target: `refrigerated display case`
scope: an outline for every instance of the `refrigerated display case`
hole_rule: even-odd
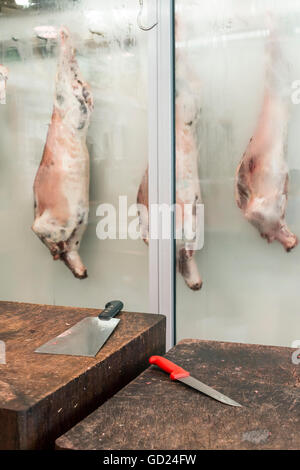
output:
[[[298,37],[300,29],[300,8],[297,1],[253,0],[140,0],[16,1],[0,1],[0,61],[8,70],[5,104],[0,105],[1,135],[2,143],[0,201],[2,226],[0,299],[85,307],[103,307],[107,300],[120,297],[127,309],[164,314],[168,317],[167,346],[185,337],[289,346],[297,338],[300,325],[297,294],[300,272],[298,267],[299,247],[295,246],[288,254],[277,240],[269,244],[260,234],[272,241],[270,232],[262,233],[262,223],[250,217],[246,210],[251,194],[241,192],[241,164],[251,150],[250,138],[257,136],[263,119],[266,91],[273,79],[276,84],[277,126],[270,139],[272,175],[281,181],[277,189],[273,179],[268,186],[281,200],[281,222],[285,221],[292,236],[299,237],[298,202],[298,143],[300,62],[298,58]],[[77,280],[62,262],[53,262],[49,252],[31,230],[34,219],[34,182],[41,160],[53,109],[60,44],[51,34],[63,26],[69,29],[75,49],[79,69],[91,88],[95,105],[86,135],[90,161],[89,220],[80,248],[80,255],[88,270],[88,279]],[[148,228],[156,227],[157,237],[149,236],[148,246],[140,239],[128,236],[126,225],[137,218],[133,208],[141,182],[147,182],[142,189],[149,208],[155,205],[169,207],[166,213],[151,213]],[[176,205],[191,204],[191,219],[198,243],[177,237],[179,217]],[[117,229],[114,237],[101,239],[98,229],[107,205],[114,206]],[[270,155],[258,148],[247,170],[256,175],[266,174],[266,166],[259,172],[259,155]],[[163,218],[170,224],[170,236],[163,237]],[[126,222],[119,214],[126,198]],[[275,169],[279,160],[283,164],[280,170]],[[181,213],[181,222],[187,220]]]
[[[196,110],[193,134],[198,173],[194,172],[195,185],[201,188],[201,196],[205,214],[204,221],[205,242],[203,248],[195,251],[194,257],[203,283],[201,290],[191,291],[178,272],[176,279],[176,340],[187,337],[214,340],[291,346],[299,334],[300,322],[298,288],[300,281],[300,252],[295,237],[300,235],[299,176],[299,151],[298,134],[300,111],[297,98],[300,72],[299,47],[300,6],[298,1],[253,0],[249,1],[229,0],[205,2],[201,0],[176,0],[176,86],[177,98],[189,86],[190,99]],[[177,197],[185,180],[177,170]],[[180,149],[180,131],[177,136],[177,160],[184,157]],[[191,113],[191,103],[185,103]]]
[[[128,207],[136,202],[137,186],[148,160],[148,143],[147,59],[148,37],[137,25],[138,4],[136,0],[122,1],[83,0],[47,1],[1,1],[0,24],[0,60],[9,70],[5,105],[0,106],[2,143],[1,148],[1,218],[2,222],[0,298],[8,300],[72,306],[100,307],[113,298],[121,298],[128,310],[149,312],[148,289],[148,250],[139,240],[99,239],[96,234],[97,225],[102,218],[96,214],[100,204],[112,204],[119,216],[119,196],[126,195]],[[45,28],[59,29],[63,26],[68,28],[75,48],[80,71],[91,88],[94,104],[87,136],[87,144],[90,156],[90,205],[88,226],[81,243],[80,254],[88,270],[88,279],[76,280],[62,263],[53,261],[49,252],[32,231],[34,204],[33,184],[41,160],[53,109],[57,65],[60,47],[58,39],[44,37]]]

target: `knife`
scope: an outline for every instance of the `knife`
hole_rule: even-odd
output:
[[[158,366],[161,369],[170,374],[171,380],[176,380],[181,382],[195,389],[212,398],[225,404],[237,407],[243,406],[233,400],[219,392],[208,386],[196,379],[191,376],[189,372],[165,358],[160,356],[152,356],[149,360],[150,364]]]
[[[118,318],[114,318],[123,308],[123,303],[117,300],[106,303],[104,310],[96,317],[86,317],[67,330],[38,348],[34,353],[78,356],[95,357],[99,351],[103,346],[114,331],[120,321]]]

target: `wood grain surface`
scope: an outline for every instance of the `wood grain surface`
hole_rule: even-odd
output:
[[[242,404],[243,408],[234,408],[218,402],[178,382],[172,382],[165,373],[154,367],[148,369],[92,414],[55,442],[58,449],[147,449],[300,449],[300,367],[292,364],[292,349],[287,348],[191,340],[186,340],[169,351],[166,356],[189,371],[196,378],[222,392]]]
[[[86,316],[96,316],[101,310],[50,306],[8,302],[0,302],[0,339],[6,343],[6,364],[0,364],[0,449],[26,449],[49,448],[56,438],[65,432],[81,419],[89,414],[146,368],[149,355],[165,351],[165,317],[158,315],[122,312],[118,316],[121,320],[114,333],[95,358],[49,355],[33,353],[36,348],[64,331]]]

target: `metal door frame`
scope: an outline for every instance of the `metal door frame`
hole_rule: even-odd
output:
[[[149,72],[148,76],[149,84],[148,90],[149,116],[149,142],[148,146],[149,156],[149,207],[153,204],[166,204],[171,208],[175,201],[175,148],[174,77],[174,0],[148,0],[148,17],[149,25],[158,22],[156,27],[149,32]],[[174,216],[170,215],[171,219],[172,235],[170,240],[157,239],[149,239],[149,284],[150,310],[155,313],[159,313],[167,316],[167,350],[175,344],[175,269],[176,257],[174,245]],[[158,231],[161,235],[161,225]]]

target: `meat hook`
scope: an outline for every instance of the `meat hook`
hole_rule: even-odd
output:
[[[137,19],[137,23],[140,29],[144,31],[149,31],[153,29],[158,23],[157,22],[151,26],[150,27],[142,25],[142,19],[144,4],[144,0],[139,0],[140,7],[140,11],[139,11]]]

